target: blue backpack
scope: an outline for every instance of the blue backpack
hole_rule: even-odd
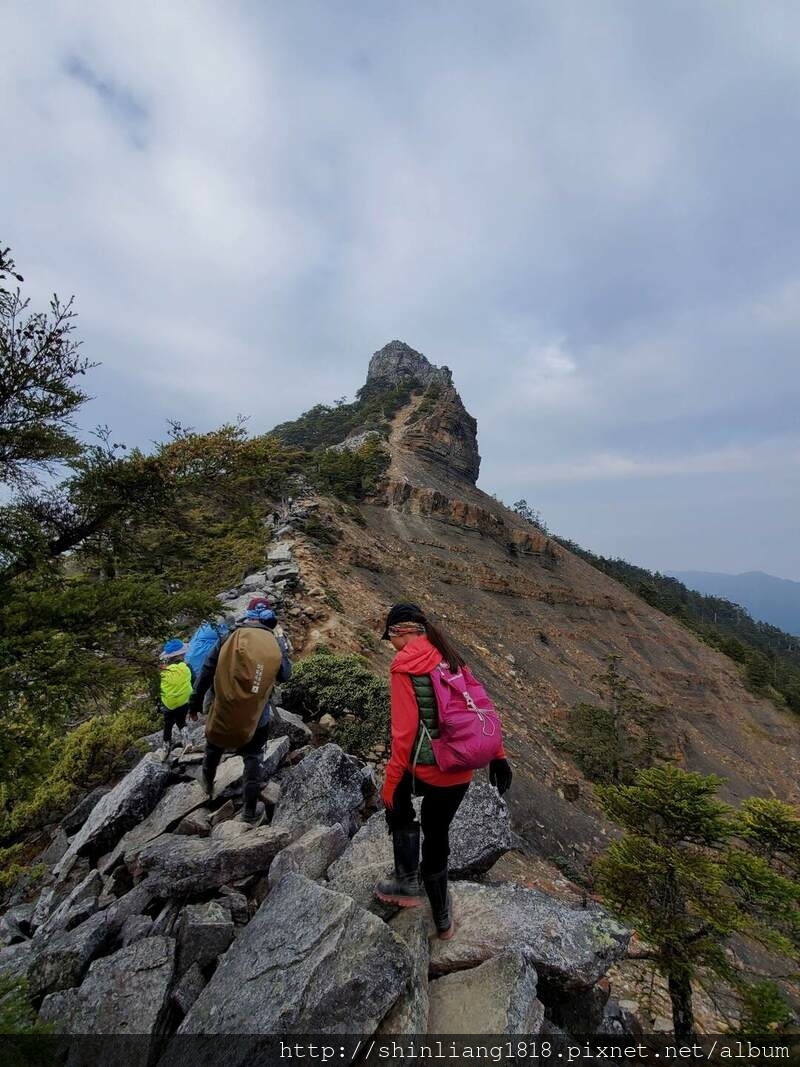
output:
[[[219,640],[226,637],[230,629],[224,624],[212,624],[204,621],[190,639],[184,659],[192,672],[193,678],[197,679],[208,656]]]

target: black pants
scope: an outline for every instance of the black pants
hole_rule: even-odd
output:
[[[188,710],[188,703],[175,709],[168,709],[162,705],[162,711],[164,718],[163,738],[165,745],[169,745],[171,742],[173,727],[176,724],[180,730],[185,727]]]
[[[244,788],[245,800],[251,799],[254,804],[261,787],[262,757],[263,749],[267,742],[269,731],[269,722],[257,728],[253,736],[247,743],[236,750],[237,755],[242,756],[244,764]],[[213,780],[225,749],[214,744],[207,740],[203,764],[204,769],[208,777]]]
[[[424,875],[437,873],[445,868],[449,854],[449,827],[468,789],[468,784],[449,786],[437,786],[426,783],[406,772],[394,792],[392,810],[387,812],[387,821],[391,830],[411,828],[416,818],[412,800],[412,790],[423,798],[421,807],[422,855],[421,870]]]

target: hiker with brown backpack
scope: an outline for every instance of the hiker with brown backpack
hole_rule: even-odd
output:
[[[429,900],[438,938],[445,940],[454,936],[452,900],[448,885],[449,829],[476,769],[488,767],[490,783],[502,794],[511,786],[512,770],[505,756],[499,717],[488,695],[444,633],[415,604],[399,603],[389,610],[382,639],[389,640],[397,652],[390,669],[391,719],[391,750],[382,791],[388,829],[393,838],[394,874],[376,884],[375,895],[384,902],[409,908],[421,904],[420,873]],[[416,818],[412,798],[422,796],[420,822]]]
[[[264,602],[249,609],[241,623],[208,654],[189,704],[190,715],[194,720],[202,709],[205,694],[213,685],[214,695],[205,726],[206,746],[202,768],[202,778],[209,800],[213,797],[214,777],[225,750],[233,750],[244,759],[244,805],[240,819],[251,825],[258,825],[264,818],[264,808],[258,802],[262,784],[262,754],[268,737],[272,695],[275,684],[287,681],[291,675],[292,667],[285,641],[280,641],[274,633],[277,623],[277,616]]]

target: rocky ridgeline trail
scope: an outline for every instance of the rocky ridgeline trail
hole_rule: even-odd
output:
[[[450,942],[434,940],[428,906],[399,912],[374,899],[371,886],[392,867],[392,854],[373,768],[330,742],[315,748],[311,731],[301,717],[277,707],[264,757],[266,824],[253,829],[236,818],[242,802],[242,759],[229,754],[220,765],[211,802],[199,782],[204,724],[193,727],[192,745],[163,763],[156,755],[160,734],[144,739],[149,750],[114,787],[90,792],[60,823],[42,860],[49,868],[37,897],[26,899],[23,885],[0,923],[0,976],[25,979],[40,1017],[64,1034],[149,1034],[146,1062],[156,1062],[174,1034],[413,1033],[623,1032],[636,1026],[610,997],[605,972],[626,953],[630,934],[597,905],[571,904],[519,884],[489,882],[485,875],[515,844],[505,802],[483,781],[473,783],[453,825],[451,863],[458,931]],[[306,508],[301,502],[271,521],[266,567],[221,596],[222,615],[230,621],[242,612],[249,598],[261,592],[285,607],[302,580],[287,536]]]

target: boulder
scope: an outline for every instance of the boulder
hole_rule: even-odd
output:
[[[240,818],[232,818],[216,825],[211,831],[211,839],[215,841],[232,840],[241,836],[253,828],[250,824],[246,823]]]
[[[215,973],[178,1030],[178,1034],[203,1034],[372,1033],[405,987],[413,967],[408,948],[381,920],[357,907],[350,898],[328,890],[294,872],[289,872],[268,896],[221,961]]]
[[[136,875],[148,874],[147,882],[153,885],[162,896],[176,897],[200,893],[247,877],[255,873],[265,873],[275,855],[291,841],[289,830],[268,826],[254,829],[232,840],[216,840],[178,835],[164,835],[148,845],[140,852],[136,862]]]
[[[34,862],[43,864],[47,867],[53,867],[63,856],[69,847],[69,842],[67,833],[60,825],[56,830],[49,844],[36,858]]]
[[[378,1029],[378,1034],[424,1034],[428,1032],[429,1001],[428,985],[429,951],[428,917],[425,909],[420,908],[400,909],[391,923],[391,928],[408,946],[412,961],[412,972],[406,986],[390,1011],[384,1018]]]
[[[560,985],[574,987],[585,987],[594,984],[616,960],[624,956],[631,934],[598,905],[584,908],[563,903],[542,892],[512,883],[491,886],[459,881],[452,886],[457,916],[457,936],[448,941],[434,940],[431,949],[431,973],[437,975],[475,966],[511,948],[528,946],[530,958],[540,975]]]
[[[262,774],[264,781],[272,776],[289,753],[291,746],[290,739],[286,736],[271,738],[266,745],[262,762]]]
[[[0,945],[11,945],[25,940],[30,936],[31,922],[34,911],[34,903],[27,903],[19,904],[9,909],[0,919]]]
[[[54,874],[61,877],[67,873],[76,857],[83,854],[99,856],[114,846],[121,836],[148,816],[155,806],[166,788],[170,774],[168,767],[148,754],[111,790],[100,799],[72,841],[69,848],[54,870]]]
[[[159,1036],[163,1034],[167,1024],[169,993],[174,971],[175,941],[165,937],[151,937],[127,946],[110,956],[95,962],[79,988],[51,994],[44,999],[39,1014],[41,1021],[53,1023],[57,1033],[75,1034],[126,1035],[130,1034]],[[153,1049],[149,1042],[139,1041],[126,1050],[125,1063],[146,1065]]]
[[[86,820],[103,796],[111,790],[109,786],[101,786],[94,789],[85,796],[75,806],[61,821],[60,825],[67,835],[73,835],[82,827]]]
[[[315,826],[310,829],[297,840],[282,850],[275,858],[271,864],[268,877],[270,887],[274,886],[288,871],[296,871],[308,878],[314,880],[321,878],[329,866],[343,851],[348,843],[348,837],[340,824],[329,826]]]
[[[239,588],[239,594],[249,590],[251,596],[255,590],[263,590],[269,584],[266,571],[257,571],[245,577]]]
[[[282,794],[273,816],[272,827],[289,829],[296,836],[316,824],[329,825],[340,823],[349,835],[356,829],[358,812],[363,808],[365,795],[375,788],[372,771],[355,757],[345,754],[339,746],[331,743],[312,751],[281,780]]]
[[[429,985],[429,1009],[428,1034],[519,1034],[534,1035],[539,1033],[544,1016],[544,1005],[536,998],[537,974],[528,951],[520,949],[512,949],[474,968],[445,975]]]
[[[194,963],[176,984],[172,993],[172,998],[184,1017],[196,1001],[206,984],[206,980],[198,964]]]
[[[41,890],[33,911],[30,922],[30,927],[33,932],[45,922],[52,910],[56,907],[59,900],[58,891],[58,887],[52,884],[46,886]],[[66,894],[62,891],[60,899],[63,899]]]
[[[208,811],[203,808],[200,808],[184,817],[175,829],[175,833],[180,834],[201,836],[208,836],[210,832],[210,817]]]
[[[268,550],[267,555],[267,561],[272,564],[291,562],[292,558],[291,546],[289,542],[282,541],[274,543]]]
[[[134,914],[125,919],[120,931],[119,938],[122,946],[124,947],[151,936],[153,931],[153,920],[146,915]]]
[[[47,936],[60,930],[67,930],[75,926],[98,910],[98,899],[103,889],[103,879],[98,870],[92,870],[85,878],[74,887],[63,901],[56,907],[36,930],[34,935],[37,939]]]
[[[60,931],[49,937],[43,938],[41,944],[35,944],[27,971],[28,982],[31,993],[34,997],[50,992],[67,989],[79,984],[88,966],[106,948],[114,932],[109,924],[107,913],[96,913],[70,931]]]
[[[177,925],[178,954],[177,971],[178,976],[183,976],[195,964],[203,969],[216,962],[217,958],[227,950],[234,938],[234,924],[229,910],[216,901],[210,901],[203,904],[192,904],[183,909]]]
[[[457,879],[473,878],[486,872],[507,852],[514,847],[515,840],[511,830],[508,806],[494,788],[485,782],[472,782],[453,820],[450,830],[450,844],[451,852],[449,863],[451,877]]]
[[[246,925],[250,919],[250,908],[247,897],[240,891],[228,886],[222,886],[218,901],[230,914],[233,921],[236,926]]]
[[[127,832],[110,855],[103,862],[104,870],[110,869],[119,858],[130,864],[145,845],[177,825],[183,818],[204,805],[208,801],[202,782],[188,781],[171,787],[164,794],[147,818]],[[215,787],[222,790],[240,780],[243,772],[243,762],[240,756],[222,762],[216,773]]]
[[[271,738],[288,736],[291,749],[300,747],[308,743],[311,739],[311,731],[303,721],[301,717],[283,708],[275,707],[271,716],[269,733]]]
[[[228,800],[210,815],[209,822],[211,829],[221,823],[231,819],[235,816],[236,812],[235,806],[232,800]]]
[[[0,949],[0,977],[16,980],[26,977],[34,952],[33,941],[27,940]]]

